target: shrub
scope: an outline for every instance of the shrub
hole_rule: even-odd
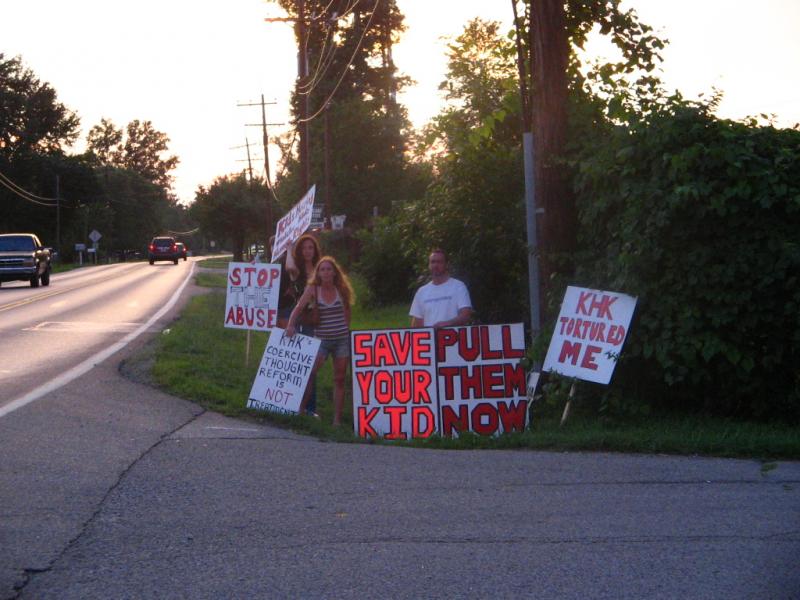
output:
[[[798,420],[800,414],[800,247],[797,236],[800,229],[800,132],[717,119],[710,114],[710,107],[673,100],[661,110],[630,126],[615,128],[594,143],[585,145],[576,164],[582,254],[576,279],[579,285],[615,290],[639,296],[637,315],[616,377],[620,383],[654,403],[669,401],[720,415]]]

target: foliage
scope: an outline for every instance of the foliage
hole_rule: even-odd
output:
[[[68,146],[78,138],[80,121],[77,115],[57,100],[57,93],[48,83],[40,81],[30,69],[25,67],[20,57],[8,58],[0,52],[0,155],[10,161],[18,157],[39,153],[48,154],[61,152],[64,146]]]
[[[412,296],[411,283],[415,278],[415,258],[404,249],[401,225],[394,219],[384,217],[378,219],[372,228],[360,230],[357,237],[363,243],[358,264],[358,271],[366,279],[373,294],[373,302],[378,305],[387,305]]]
[[[190,207],[190,214],[203,229],[205,233],[218,239],[231,241],[234,260],[241,261],[246,243],[250,240],[263,240],[266,221],[267,200],[269,192],[262,182],[248,181],[243,173],[216,178],[208,188],[201,187],[197,192],[194,204]]]
[[[304,43],[298,26],[298,43],[307,51],[310,74],[299,82],[292,99],[293,113],[299,120],[308,108],[309,184],[317,184],[317,202],[325,204],[328,214],[346,214],[348,226],[356,228],[366,225],[376,209],[382,215],[388,214],[393,203],[406,201],[415,191],[416,174],[406,157],[410,128],[405,109],[396,101],[396,95],[409,80],[398,74],[392,59],[392,46],[404,29],[403,18],[394,0],[305,0],[307,27],[303,28],[307,35]],[[299,155],[287,157],[285,175],[278,177],[276,186],[285,211],[305,193]],[[293,17],[297,17],[299,8],[297,0],[275,0]],[[283,145],[288,153],[290,145],[288,138]]]
[[[800,187],[795,176],[800,168],[800,132],[721,120],[712,116],[713,104],[689,103],[675,97],[629,124],[609,127],[602,136],[583,141],[576,160],[581,226],[581,265],[577,280],[581,285],[623,291],[639,297],[635,322],[616,376],[628,392],[644,402],[671,403],[716,414],[800,420],[800,247],[796,233],[800,228]]]
[[[162,157],[168,150],[169,138],[166,134],[155,129],[150,121],[132,120],[126,127],[125,134],[108,119],[103,118],[100,123],[91,128],[87,137],[88,150],[95,155],[99,163],[104,166],[112,166],[132,171],[147,181],[168,191],[172,181],[170,173],[177,165],[180,160],[175,156]]]

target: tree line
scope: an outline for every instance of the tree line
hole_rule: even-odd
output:
[[[51,246],[65,259],[72,258],[75,243],[89,243],[88,236],[93,229],[101,232],[103,252],[143,251],[151,237],[170,230],[184,232],[193,228],[186,209],[178,204],[171,188],[171,173],[179,159],[168,154],[169,137],[146,120],[133,120],[122,129],[106,118],[89,129],[85,152],[69,153],[70,148],[80,136],[81,122],[77,114],[58,100],[56,91],[24,64],[22,57],[8,57],[0,53],[0,184],[0,231],[34,231]]]

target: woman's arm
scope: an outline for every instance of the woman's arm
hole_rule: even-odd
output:
[[[303,311],[313,295],[315,288],[313,285],[307,285],[291,314],[285,330],[287,337],[292,337],[295,332],[295,324],[301,312]]]

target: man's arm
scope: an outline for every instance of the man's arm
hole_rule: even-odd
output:
[[[459,310],[457,316],[448,320],[438,322],[433,325],[434,328],[449,327],[455,327],[468,324],[472,317],[472,307],[464,307]]]
[[[420,328],[424,326],[424,324],[423,319],[416,317],[412,316],[411,319],[411,327],[414,328]]]

